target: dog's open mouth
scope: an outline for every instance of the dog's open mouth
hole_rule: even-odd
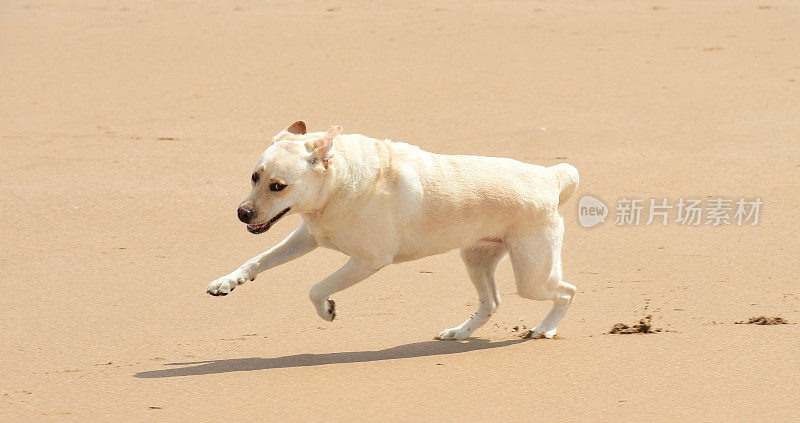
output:
[[[288,207],[269,220],[261,224],[254,225],[250,224],[247,225],[247,230],[254,234],[259,234],[264,232],[268,230],[271,226],[274,223],[278,220],[290,210],[290,207]]]

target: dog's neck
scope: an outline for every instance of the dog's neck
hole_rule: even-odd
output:
[[[390,151],[387,147],[389,140],[377,140],[360,136],[344,136],[337,138],[331,162],[324,175],[324,180],[319,195],[320,201],[312,211],[301,213],[308,222],[329,226],[345,221],[354,210],[358,210],[359,203],[365,199],[370,198],[376,184],[384,173],[384,169],[390,164]],[[380,150],[380,154],[365,154],[366,149]],[[373,158],[369,161],[353,160],[353,156],[363,158],[368,157]],[[352,154],[355,150],[362,150],[361,154]]]

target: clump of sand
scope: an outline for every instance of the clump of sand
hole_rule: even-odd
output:
[[[785,319],[781,317],[776,317],[759,316],[755,317],[751,317],[748,321],[739,321],[734,324],[744,324],[767,325],[773,325],[788,324],[789,322]]]
[[[648,315],[638,321],[639,322],[631,326],[621,323],[615,324],[608,333],[611,334],[630,334],[643,333],[643,334],[660,332],[663,330],[659,328],[654,329],[652,323],[652,315]]]

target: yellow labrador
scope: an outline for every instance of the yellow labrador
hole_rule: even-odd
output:
[[[577,170],[569,164],[542,167],[509,159],[462,155],[443,155],[426,152],[415,146],[353,134],[342,134],[340,126],[331,126],[327,131],[307,133],[305,123],[298,121],[276,135],[272,143],[261,156],[252,174],[252,191],[238,209],[238,216],[253,234],[263,233],[285,215],[299,213],[304,221],[291,235],[267,251],[249,260],[233,272],[212,282],[206,289],[210,295],[227,295],[239,285],[268,269],[297,258],[319,247],[330,248],[348,255],[350,259],[343,267],[312,287],[309,294],[319,316],[329,322],[335,318],[335,305],[329,296],[365,279],[386,265],[412,260],[458,248],[479,296],[479,305],[476,313],[458,326],[442,331],[436,339],[465,339],[486,322],[501,302],[494,276],[497,263],[506,253],[510,256],[520,297],[536,300],[552,300],[554,304],[547,316],[528,334],[532,337],[553,337],[576,292],[575,286],[562,280],[561,249],[564,225],[557,209],[575,192],[579,179]]]

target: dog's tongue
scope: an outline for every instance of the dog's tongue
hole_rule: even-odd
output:
[[[269,227],[270,223],[269,221],[258,225],[249,225],[248,223],[247,227],[248,231],[255,233],[257,233],[261,232],[265,230]]]

